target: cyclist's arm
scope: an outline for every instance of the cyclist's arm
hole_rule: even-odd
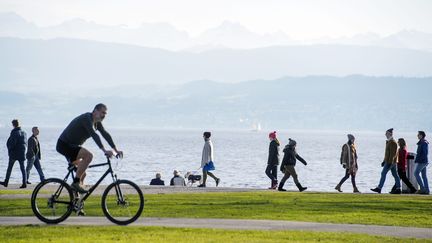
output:
[[[115,145],[113,140],[111,136],[104,128],[102,124],[102,123],[98,122],[100,123],[97,123],[97,129],[108,143],[111,147],[112,148],[116,151],[117,154],[118,152]]]
[[[95,131],[93,128],[93,124],[91,120],[85,122],[84,126],[87,131],[93,139],[100,149],[104,151],[104,153],[106,153],[106,149],[105,149],[99,136]]]

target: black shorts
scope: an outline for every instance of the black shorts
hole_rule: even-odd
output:
[[[77,156],[81,148],[80,146],[68,144],[61,140],[57,140],[56,151],[65,156],[69,163],[70,163],[76,160],[77,158]]]

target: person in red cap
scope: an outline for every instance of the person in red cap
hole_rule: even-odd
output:
[[[271,182],[271,187],[268,189],[276,189],[278,185],[277,174],[277,168],[279,164],[279,149],[280,143],[276,137],[276,131],[269,133],[270,144],[269,147],[269,154],[268,158],[267,167],[265,171],[266,175],[270,178]]]

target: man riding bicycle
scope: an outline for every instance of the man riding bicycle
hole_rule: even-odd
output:
[[[72,120],[59,137],[56,147],[57,152],[65,156],[69,163],[71,163],[77,167],[76,176],[72,184],[71,185],[72,189],[80,193],[86,193],[87,191],[79,185],[82,184],[86,175],[86,171],[93,157],[93,153],[81,146],[88,138],[92,137],[93,139],[106,156],[112,157],[115,153],[122,158],[124,152],[117,150],[110,134],[103,127],[102,122],[107,113],[107,106],[101,103],[95,106],[93,112],[88,112],[81,115]],[[114,151],[105,149],[99,136],[96,132],[97,129],[108,143]]]

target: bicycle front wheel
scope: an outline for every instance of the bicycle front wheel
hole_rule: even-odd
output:
[[[108,219],[114,223],[121,225],[126,225],[131,223],[135,221],[141,214],[144,208],[144,197],[142,192],[140,188],[134,183],[130,181],[126,180],[118,180],[107,187],[103,194],[102,199],[102,208],[105,215]]]
[[[33,212],[37,218],[46,223],[51,224],[55,224],[59,223],[63,221],[68,217],[69,217],[72,211],[72,205],[73,197],[72,190],[69,185],[60,179],[54,178],[50,178],[38,184],[35,188],[32,194],[31,200],[31,204]]]

